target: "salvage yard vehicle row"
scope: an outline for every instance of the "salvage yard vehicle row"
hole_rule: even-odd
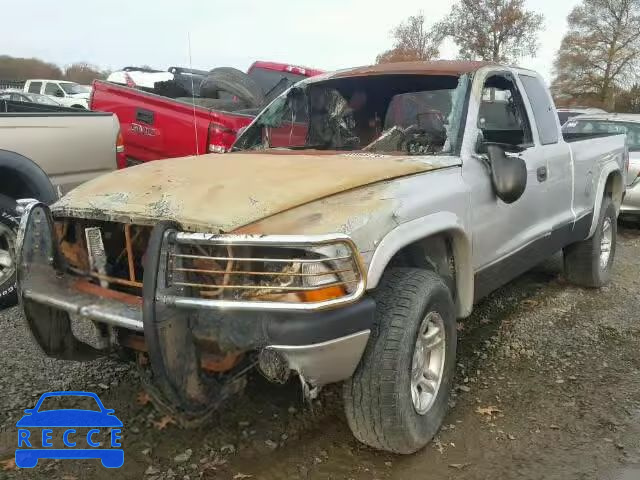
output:
[[[305,394],[312,398],[324,384],[343,381],[346,417],[356,438],[372,447],[398,453],[412,453],[423,447],[438,431],[446,414],[456,360],[456,319],[470,315],[474,302],[562,248],[567,279],[586,287],[600,287],[608,281],[615,253],[616,221],[624,192],[629,158],[624,135],[563,137],[553,101],[540,76],[532,71],[477,62],[418,62],[364,67],[327,74],[300,82],[272,102],[240,135],[231,153],[211,159],[205,156],[155,162],[100,177],[72,191],[50,208],[25,201],[19,240],[19,287],[28,324],[45,353],[56,358],[85,359],[105,354],[115,347],[147,352],[150,362],[149,392],[157,406],[187,424],[202,421],[236,390],[239,378],[255,363],[274,382],[285,382],[292,373],[300,376]],[[69,313],[98,325],[96,342],[90,345],[73,336]]]

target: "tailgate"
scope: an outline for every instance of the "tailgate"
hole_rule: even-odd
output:
[[[124,140],[127,157],[135,163],[167,158],[193,155],[199,153],[206,153],[206,144],[209,125],[209,110],[136,89],[106,82],[96,81],[91,106],[92,110],[106,111],[115,113],[119,120]]]

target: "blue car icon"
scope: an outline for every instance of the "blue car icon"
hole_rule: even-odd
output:
[[[25,409],[25,415],[17,422],[18,432],[18,447],[15,452],[15,464],[21,468],[32,468],[36,466],[39,459],[100,459],[103,466],[109,468],[120,468],[124,462],[124,453],[120,445],[122,423],[114,414],[114,410],[105,408],[96,393],[76,391],[44,393],[40,398],[33,409]],[[72,409],[60,409],[39,411],[44,400],[51,397],[89,397],[94,399],[100,410]],[[86,435],[86,442],[90,448],[75,448],[76,427],[85,428],[92,428]],[[52,428],[65,429],[63,436],[65,448],[52,448]],[[111,428],[109,448],[96,440],[94,436],[100,433],[100,428]]]

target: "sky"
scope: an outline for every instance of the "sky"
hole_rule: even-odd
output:
[[[390,2],[359,0],[277,0],[260,1],[237,0],[233,2],[216,0],[113,0],[94,2],[83,0],[21,0],[19,9],[29,21],[4,22],[0,34],[0,45],[5,46],[2,53],[18,57],[36,57],[62,66],[79,61],[87,61],[106,69],[115,70],[128,65],[148,65],[160,69],[176,66],[210,69],[220,66],[232,66],[245,70],[254,60],[268,60],[329,70],[373,63],[377,54],[392,46],[390,30],[407,17],[422,11],[429,24],[443,18],[450,10],[453,0],[424,1],[412,0],[397,0]],[[545,15],[544,30],[539,34],[540,47],[536,58],[523,58],[518,65],[539,71],[547,80],[551,80],[553,59],[566,29],[566,17],[579,0],[526,0],[527,8]],[[456,58],[455,45],[446,42],[441,50],[442,58]]]

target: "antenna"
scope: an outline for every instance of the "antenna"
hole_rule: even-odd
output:
[[[195,145],[196,155],[199,155],[199,146],[197,125],[196,118],[196,111],[194,86],[193,73],[190,73],[191,80],[192,96],[193,119],[193,123],[195,138]],[[190,37],[190,33],[187,31],[188,41],[188,46],[189,66],[190,70],[193,70],[192,59],[192,53]]]

